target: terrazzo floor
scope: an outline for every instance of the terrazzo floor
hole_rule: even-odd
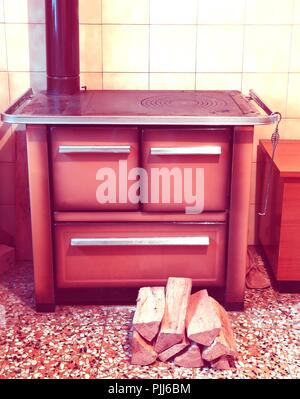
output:
[[[166,378],[198,379],[209,378],[300,378],[300,345],[299,341],[300,307],[300,294],[280,294],[271,288],[264,290],[247,290],[246,296],[245,312],[229,312],[238,345],[239,356],[234,368],[224,371],[217,371],[206,368],[202,369],[188,369],[175,366],[171,363],[164,363],[157,361],[154,365],[141,367],[130,365],[129,341],[134,307],[86,306],[58,306],[55,313],[39,314],[34,311],[32,271],[31,265],[22,264],[0,277],[0,379],[11,378],[87,378],[107,379],[114,378],[151,378],[155,379]]]

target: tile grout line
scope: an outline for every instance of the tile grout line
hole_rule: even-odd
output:
[[[289,93],[290,75],[292,52],[292,42],[294,34],[294,25],[291,25],[290,39],[289,48],[289,59],[287,75],[287,79],[286,96],[285,107],[284,112],[284,116],[287,117],[288,113],[288,103],[289,103],[288,99]],[[293,0],[293,4],[292,11],[293,9],[292,15],[294,21],[294,16],[296,7],[296,3],[295,0]]]
[[[151,0],[148,0],[148,20],[149,24],[148,29],[148,75],[148,90],[150,90],[151,83],[150,82],[151,77],[150,73],[151,67],[151,28],[150,24],[151,20]]]
[[[242,56],[241,75],[241,83],[240,81],[241,86],[240,88],[241,92],[243,91],[244,73],[245,52],[246,31],[246,27],[247,9],[247,1],[249,0],[244,0],[243,20],[243,33],[242,52]]]
[[[104,87],[104,81],[103,64],[103,30],[103,7],[102,0],[98,0],[100,1],[101,19],[101,78],[102,76],[101,88],[103,91]]]
[[[199,7],[199,3],[197,0],[196,5],[196,24],[197,22],[196,29],[196,33],[195,50],[195,66],[194,83],[194,88],[196,91],[197,87],[197,72],[198,54],[198,34],[199,30],[198,23],[199,22],[198,19]]]

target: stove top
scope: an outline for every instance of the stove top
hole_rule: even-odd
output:
[[[71,96],[50,96],[43,92],[34,94],[30,89],[12,106],[2,115],[3,121],[11,123],[35,123],[58,124],[162,124],[223,125],[248,125],[273,123],[277,120],[272,120],[272,116],[261,114],[248,98],[238,91],[138,91],[134,90],[94,91],[83,91]]]

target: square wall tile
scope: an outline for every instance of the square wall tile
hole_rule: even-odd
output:
[[[8,70],[11,71],[30,71],[30,62],[29,39],[29,30],[28,32],[29,25],[25,24],[6,24],[6,38],[7,48]]]
[[[87,24],[101,24],[101,0],[79,0],[79,19],[80,23]]]
[[[150,90],[195,90],[195,73],[150,73]]]
[[[10,94],[11,103],[12,102],[22,95],[27,89],[31,87],[35,90],[39,91],[40,90],[46,90],[46,73],[34,72],[9,72]]]
[[[196,78],[196,89],[199,90],[241,90],[242,74],[240,73],[197,73]]]
[[[244,20],[245,0],[206,0],[198,0],[198,24],[243,24]]]
[[[0,23],[0,71],[7,71],[7,59],[6,42],[5,29],[5,25],[2,23]]]
[[[202,26],[198,26],[197,41],[197,72],[242,72],[243,47],[243,26],[237,26],[222,25],[218,26]]]
[[[46,45],[45,24],[28,24],[29,42],[29,70],[32,71],[39,72],[46,71]]]
[[[287,72],[289,65],[289,45],[291,37],[291,26],[261,26],[257,25],[255,26],[245,26],[245,33],[244,56],[244,64],[243,68],[244,72]],[[266,43],[272,44],[267,46]]]
[[[300,0],[294,0],[295,2],[294,7],[294,11],[293,20],[294,24],[300,24]]]
[[[246,24],[291,24],[293,21],[293,16],[294,0],[246,0]]]
[[[300,73],[290,73],[289,76],[288,89],[287,108],[287,112],[286,114],[287,118],[300,118]]]
[[[45,8],[44,1],[38,0],[4,0],[4,4],[5,20],[8,23],[45,23]]]
[[[160,26],[152,25],[150,28],[150,72],[195,72],[195,60],[196,56],[195,52],[196,44],[196,26]]]
[[[102,23],[105,24],[107,23],[112,24],[149,24],[149,0],[102,0]]]
[[[88,86],[86,87],[90,90],[102,90],[102,73],[81,73],[80,76],[80,86]]]
[[[141,25],[137,26],[131,25],[105,25],[102,27],[103,41],[103,72],[148,72],[149,54],[149,27]]]
[[[0,122],[0,162],[14,162],[15,160],[15,136],[13,132],[12,131],[11,126],[5,123]]]
[[[300,139],[300,118],[298,119],[288,119],[286,120],[285,129],[282,135],[282,138],[287,139]]]
[[[290,63],[290,67],[289,68],[290,72],[300,72],[300,25],[294,25],[292,29],[291,53]]]
[[[8,106],[9,104],[9,92],[8,73],[6,72],[0,72],[0,113],[4,111]]]
[[[15,163],[4,162],[0,162],[0,183],[1,187],[0,192],[0,206],[7,205],[14,205],[15,203]]]
[[[197,0],[150,0],[150,23],[153,24],[195,24],[197,21]]]
[[[102,72],[102,60],[101,37],[101,26],[97,25],[80,25],[80,68],[82,72]]]
[[[137,90],[148,90],[148,73],[103,73],[103,90],[128,90],[132,89]]]
[[[257,93],[270,108],[275,111],[279,111],[284,118],[286,111],[287,90],[288,82],[288,73],[243,73],[242,89],[243,93],[248,93],[250,89],[254,89]]]
[[[3,23],[4,21],[4,0],[0,0],[0,23]]]

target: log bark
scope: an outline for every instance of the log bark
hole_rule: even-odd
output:
[[[190,344],[189,340],[185,336],[182,342],[179,343],[172,346],[159,354],[159,360],[165,362],[181,352]]]
[[[133,331],[132,342],[132,351],[131,364],[138,365],[148,365],[153,363],[157,358],[157,354],[154,350],[151,344],[144,340],[142,336],[136,331]]]
[[[229,357],[225,356],[221,356],[220,358],[216,359],[211,362],[211,366],[213,369],[222,370],[226,370],[231,368],[230,361]]]
[[[135,313],[133,320],[133,326],[146,340],[151,341],[154,339],[158,332],[164,314],[165,304],[165,291],[164,287],[144,287],[139,290],[137,301],[137,305]]]
[[[221,321],[215,308],[210,299],[208,295],[207,290],[202,290],[197,292],[190,296],[189,304],[187,314],[187,332],[188,338],[202,345],[209,346],[218,335],[221,329]]]
[[[175,365],[188,368],[196,368],[203,367],[204,363],[202,359],[201,352],[199,347],[197,343],[192,343],[183,353],[175,357],[174,361]]]
[[[192,280],[187,278],[172,278],[174,277],[168,279],[166,291],[166,301],[165,310],[159,333],[154,348],[156,352],[160,353],[172,346],[182,341],[184,337],[186,316],[187,307],[192,285]]]
[[[215,308],[219,315],[222,325],[221,331],[220,332],[211,345],[204,348],[202,354],[203,359],[208,361],[212,361],[220,357],[225,355],[230,356],[234,358],[237,357],[236,344],[233,332],[229,318],[224,308],[216,301],[212,298],[210,298]]]

